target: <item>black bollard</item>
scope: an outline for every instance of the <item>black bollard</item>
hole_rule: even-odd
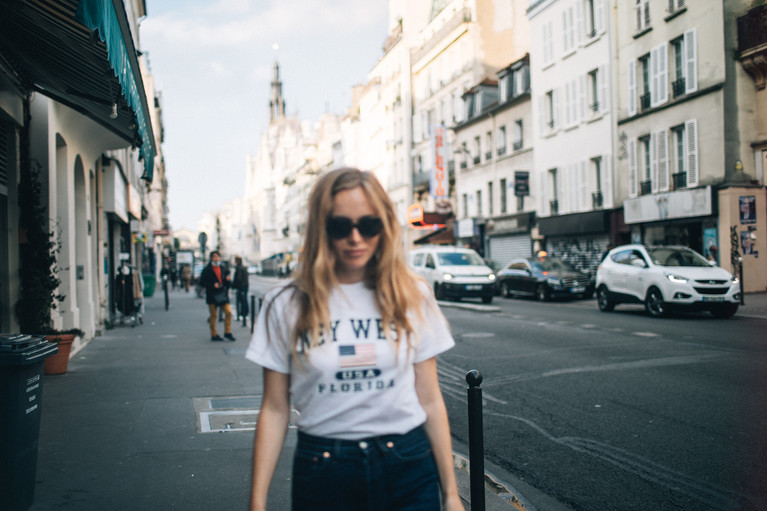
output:
[[[255,295],[251,295],[250,311],[251,321],[251,326],[250,330],[251,334],[253,333],[255,325],[256,310],[255,307]],[[260,304],[260,300],[259,298],[259,302]]]
[[[468,404],[470,481],[470,489],[471,511],[485,511],[484,472],[483,420],[482,399],[482,390],[480,386],[482,377],[478,370],[470,370],[465,377],[469,386],[467,390]]]

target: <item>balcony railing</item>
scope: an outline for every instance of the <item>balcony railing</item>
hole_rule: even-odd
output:
[[[466,169],[468,165],[466,160],[465,159],[460,162],[460,169]]]
[[[675,189],[687,188],[687,173],[685,172],[678,173],[672,174],[673,184]]]
[[[595,113],[598,113],[600,108],[600,104],[599,101],[594,101],[590,106],[592,111]]]
[[[597,191],[592,193],[592,197],[593,209],[597,209],[602,207],[603,205],[603,196],[601,191]]]
[[[506,147],[504,146],[497,148],[497,155],[500,156],[505,155],[506,153]]]
[[[651,104],[651,94],[652,93],[648,92],[646,93],[641,95],[640,98],[641,106],[642,110],[646,110],[650,108]]]
[[[558,214],[558,199],[553,199],[549,201],[550,209],[551,214],[554,215]]]
[[[520,139],[520,141],[515,141],[513,144],[513,150],[516,151],[517,151],[523,148],[523,143]]]
[[[489,160],[492,159],[492,151],[487,151],[485,154],[485,160]]]
[[[737,19],[737,26],[738,52],[742,52],[759,47],[767,42],[767,5],[762,5],[752,9],[744,16]]]
[[[474,157],[473,158],[473,164],[476,165],[480,163],[481,159],[479,155]]]
[[[684,76],[672,82],[672,89],[674,98],[678,97],[686,93],[686,82]]]
[[[596,37],[597,33],[597,29],[595,28],[594,28],[586,33],[586,37],[589,39]]]
[[[640,194],[643,195],[648,195],[652,193],[652,183],[651,179],[646,181],[642,181],[640,184]]]

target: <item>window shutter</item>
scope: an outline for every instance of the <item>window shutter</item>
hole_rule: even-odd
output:
[[[575,7],[575,12],[576,20],[575,24],[576,38],[575,42],[579,45],[584,41],[585,30],[583,20],[583,6],[581,1],[577,1]]]
[[[664,41],[658,48],[657,56],[659,57],[658,70],[658,98],[657,102],[659,105],[668,101],[668,43]]]
[[[578,206],[578,197],[579,193],[578,186],[578,163],[570,163],[567,168],[567,179],[568,203],[565,212],[572,212],[577,210]],[[560,214],[563,214],[562,204],[560,204]]]
[[[566,8],[562,13],[563,31],[562,30],[563,38],[563,47],[565,54],[569,50],[568,39],[568,32],[569,30],[567,16],[568,12]]]
[[[601,189],[603,197],[603,208],[612,208],[612,166],[611,155],[606,154],[602,156],[602,160],[601,179],[602,177]]]
[[[687,120],[685,124],[686,150],[687,176],[687,187],[697,187],[699,179],[698,152],[697,120]]]
[[[578,82],[578,120],[582,121],[586,118],[588,110],[587,97],[586,90],[587,92],[586,83],[587,75],[580,75]]]
[[[685,61],[685,85],[686,93],[691,93],[697,91],[697,62],[696,29],[692,28],[684,33]]]
[[[544,95],[538,96],[536,101],[538,109],[538,119],[539,135],[542,136],[546,133],[546,98],[545,93]]]
[[[658,48],[651,48],[650,57],[650,96],[651,100],[650,102],[651,106],[655,106],[658,104],[659,90],[659,63]]]
[[[559,106],[559,89],[553,89],[552,94],[552,112],[553,128],[555,129],[559,128],[560,119]]]
[[[596,0],[594,8],[595,12],[594,18],[595,18],[595,28],[598,33],[603,33],[605,30],[604,15],[605,17],[605,0]]]
[[[658,132],[651,132],[650,145],[651,184],[651,189],[652,193],[657,193],[659,188],[658,167],[658,163],[659,163],[657,146],[658,142]]]
[[[601,65],[598,69],[598,83],[599,99],[598,97],[599,105],[599,111],[603,113],[608,112],[608,105],[607,98],[608,94],[607,85],[607,65]]]
[[[629,116],[637,114],[637,91],[636,70],[636,66],[637,62],[634,58],[628,62],[629,96],[628,100],[629,106]]]
[[[628,150],[629,148],[629,193],[630,197],[637,197],[637,156],[636,152],[637,140],[633,138],[629,140]]]
[[[581,161],[579,164],[579,178],[578,180],[580,189],[579,190],[580,193],[578,209],[582,211],[592,209],[588,196],[590,187],[589,186],[589,181],[587,171],[587,162]]]
[[[670,187],[669,162],[668,159],[668,134],[667,130],[662,130],[657,133],[658,173],[658,187],[659,191],[668,191]]]

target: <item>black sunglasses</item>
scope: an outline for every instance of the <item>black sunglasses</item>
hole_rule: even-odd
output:
[[[363,216],[355,223],[349,218],[341,216],[332,216],[327,218],[326,227],[326,232],[330,238],[338,240],[348,237],[351,233],[353,228],[357,228],[360,235],[366,238],[370,238],[379,234],[383,228],[383,223],[380,217],[372,216]]]

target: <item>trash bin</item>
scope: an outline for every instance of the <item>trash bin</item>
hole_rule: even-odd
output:
[[[0,491],[0,509],[9,511],[26,510],[32,505],[34,495],[42,399],[44,360],[58,351],[56,345],[45,341],[45,336],[17,335],[0,334],[0,408]]]
[[[155,291],[156,279],[155,275],[149,274],[142,274],[144,284],[143,293],[143,297],[152,297]]]

